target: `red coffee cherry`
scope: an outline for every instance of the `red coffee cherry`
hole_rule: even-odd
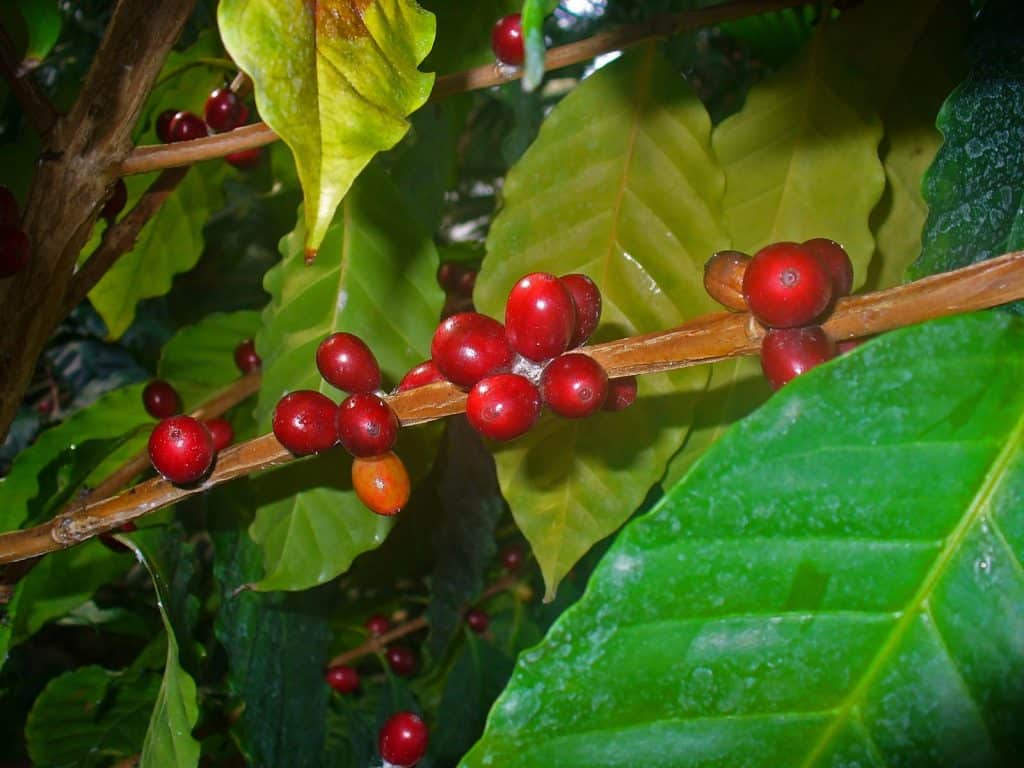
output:
[[[633,404],[637,395],[637,382],[636,377],[630,376],[609,380],[608,394],[603,406],[603,410],[614,412],[623,410]]]
[[[164,143],[171,143],[173,139],[170,128],[172,120],[178,114],[178,110],[168,109],[160,113],[156,120],[155,128],[158,138]]]
[[[181,484],[191,483],[201,478],[211,466],[215,454],[213,439],[206,427],[198,420],[189,416],[174,416],[158,423],[151,434],[148,444],[148,452],[151,463],[160,474],[172,483]]]
[[[358,497],[366,507],[376,514],[384,516],[393,516],[403,509],[409,499],[411,491],[410,478],[403,462],[394,452],[388,452],[366,458],[355,458],[352,465],[351,474],[354,489]]]
[[[571,294],[557,277],[548,273],[532,273],[521,278],[511,290],[506,305],[505,324],[506,336],[511,347],[522,356],[537,362],[548,360],[564,352],[568,347],[575,328],[575,309]]]
[[[836,350],[837,356],[845,354],[855,349],[868,341],[872,337],[866,337],[854,338],[836,342]]]
[[[409,677],[415,674],[418,663],[416,653],[411,649],[405,646],[399,645],[392,645],[387,649],[386,654],[387,662],[392,672],[401,677]]]
[[[413,712],[403,711],[392,716],[379,731],[378,746],[382,758],[396,768],[412,768],[425,754],[428,746],[429,732],[423,720]]]
[[[262,158],[263,154],[263,147],[254,147],[225,155],[225,162],[240,170],[249,170],[257,166]]]
[[[337,432],[335,418],[338,407],[332,400],[321,393],[309,390],[299,390],[283,396],[276,406],[273,417],[273,432],[280,443],[295,455],[303,455],[317,453],[330,449],[337,441]]]
[[[833,299],[849,295],[852,289],[854,277],[853,265],[845,249],[838,243],[826,238],[816,238],[803,242],[803,247],[819,258],[831,278]]]
[[[590,337],[598,326],[602,309],[602,297],[598,286],[586,275],[579,273],[574,273],[559,277],[563,285],[568,291],[572,299],[575,310],[575,329],[569,344],[570,349],[583,345]]]
[[[31,244],[27,236],[22,230],[12,227],[1,227],[0,232],[0,278],[10,277],[23,269],[27,264],[31,254]]]
[[[364,392],[351,395],[343,401],[337,410],[336,419],[337,436],[343,447],[352,455],[358,457],[378,456],[391,450],[396,441],[400,424],[394,412],[386,402],[373,393]]]
[[[20,228],[20,209],[17,201],[10,189],[6,186],[0,184],[0,228]]]
[[[321,342],[316,351],[316,362],[318,369],[325,380],[337,388],[350,393],[371,392],[380,388],[381,382],[380,368],[373,353],[361,338],[351,333],[338,332],[330,335]]]
[[[124,180],[119,178],[114,184],[112,190],[101,211],[100,216],[105,219],[109,223],[113,223],[124,208],[127,201],[127,190]]]
[[[205,420],[205,425],[213,438],[215,451],[219,452],[233,443],[234,439],[233,429],[229,421],[223,418],[218,417]]]
[[[148,383],[142,394],[143,404],[148,414],[157,419],[165,419],[181,412],[182,406],[180,398],[174,387],[165,381],[157,379]]]
[[[397,391],[401,392],[416,388],[440,381],[445,381],[444,377],[431,359],[419,364],[406,373],[397,387]]]
[[[497,21],[492,30],[491,39],[492,50],[497,60],[509,66],[521,66],[525,58],[525,50],[521,20],[521,14],[517,13],[503,17]]]
[[[336,691],[343,694],[351,694],[356,692],[360,686],[360,676],[357,670],[353,667],[345,665],[337,665],[329,668],[325,675],[326,681],[331,688]]]
[[[462,265],[456,262],[446,262],[439,265],[436,275],[436,278],[439,285],[446,293],[453,293],[457,292],[457,288],[460,280],[465,270]]]
[[[223,87],[211,92],[206,101],[204,110],[205,122],[216,132],[224,132],[231,131],[241,123],[241,102],[237,95],[229,88]]]
[[[745,272],[743,282],[743,293],[750,311],[762,323],[771,327],[792,327],[806,325],[812,322],[827,308],[832,296],[831,280],[822,262],[812,253],[796,243],[783,242],[770,245],[755,254]]]
[[[485,612],[475,608],[467,611],[465,617],[466,624],[475,634],[482,634],[486,632],[489,626],[490,620],[489,615]]]
[[[470,390],[466,405],[466,414],[470,425],[485,437],[498,441],[510,440],[528,432],[540,415],[542,401],[537,387],[525,378],[516,374],[497,374],[481,380]]]
[[[433,337],[431,347],[432,360],[442,375],[457,386],[470,387],[488,375],[509,370],[515,359],[514,352],[507,342],[505,328],[496,320],[475,312],[462,312],[445,319],[438,327]]]
[[[477,269],[466,268],[463,271],[456,284],[455,293],[463,298],[471,300],[475,285],[478,273]]]
[[[819,326],[769,330],[762,343],[761,352],[761,364],[764,374],[773,388],[777,390],[794,378],[835,357],[836,349],[834,344]]]
[[[207,125],[203,120],[193,113],[185,111],[180,111],[173,116],[168,129],[171,142],[179,142],[197,139],[208,135]]]
[[[371,635],[376,636],[380,636],[386,633],[391,627],[391,623],[388,618],[380,614],[374,614],[367,618],[364,625]]]
[[[603,406],[608,393],[608,377],[602,366],[587,355],[575,353],[561,355],[546,366],[541,376],[540,389],[543,401],[557,414],[566,418],[583,418],[593,414]]]
[[[244,375],[260,368],[262,363],[260,356],[256,353],[253,339],[246,339],[238,344],[234,351],[234,359],[237,367]]]
[[[500,558],[504,568],[510,572],[515,572],[522,566],[523,560],[523,552],[517,547],[508,547],[500,553]]]

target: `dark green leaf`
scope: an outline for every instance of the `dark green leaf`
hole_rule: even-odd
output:
[[[491,711],[486,735],[464,761],[464,766],[762,766],[939,765],[1006,766],[1016,764],[1024,702],[1024,569],[1024,387],[1024,322],[992,312],[946,319],[889,334],[793,382],[719,441],[654,511],[626,527],[598,566],[583,598],[558,621],[540,645],[520,658],[509,687]]]
[[[493,62],[494,58],[490,42],[491,30],[499,18],[521,10],[522,0],[475,0],[471,4],[461,0],[423,0],[422,5],[436,16],[437,34],[433,48],[422,66],[425,70],[445,74],[452,73]]]

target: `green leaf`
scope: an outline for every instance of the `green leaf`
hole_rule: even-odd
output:
[[[855,267],[855,284],[862,283],[875,245],[867,221],[884,188],[884,174],[876,152],[882,134],[880,120],[866,104],[859,84],[824,35],[819,34],[796,60],[751,90],[743,109],[717,126],[713,138],[714,150],[726,173],[725,211],[734,247],[750,254],[771,243],[788,240],[802,241],[814,237],[828,237],[844,244]]]
[[[946,99],[937,121],[945,140],[924,180],[924,196],[930,209],[923,237],[923,252],[909,272],[915,277],[951,270],[1024,247],[1024,157],[1019,150],[1024,138],[1024,42],[1019,25],[1024,22],[1024,10],[1019,3],[997,0],[988,4],[979,20],[970,53],[971,65],[969,77]],[[1017,313],[1024,313],[1024,302],[1011,305]]]
[[[433,47],[423,65],[428,71],[435,71],[440,75],[452,73],[495,62],[490,41],[491,31],[497,21],[503,16],[520,11],[522,6],[521,0],[478,0],[468,4],[463,0],[423,0],[422,6],[436,16],[437,35]]]
[[[153,419],[145,412],[141,396],[142,384],[125,387],[104,395],[92,405],[80,411],[59,425],[42,433],[34,444],[20,454],[7,477],[0,481],[0,530],[11,531],[23,525],[28,515],[29,504],[40,491],[39,476],[46,467],[59,458],[70,448],[90,440],[115,438],[153,423]]]
[[[1024,672],[1024,572],[1020,566],[1024,549],[1024,398],[1024,323],[1005,315],[988,313],[952,318],[893,332],[795,381],[716,444],[654,511],[624,529],[597,568],[582,599],[562,616],[539,647],[521,656],[509,686],[490,713],[487,733],[465,760],[464,766],[670,766],[1011,765],[1017,760]]]
[[[330,587],[293,593],[261,593],[238,589],[258,578],[262,568],[262,554],[246,533],[255,503],[247,479],[213,490],[211,532],[215,547],[214,573],[220,598],[215,627],[217,638],[228,653],[229,688],[245,705],[241,715],[243,746],[253,765],[282,767],[315,766],[325,740],[325,722],[330,690],[322,681],[328,652]]]
[[[254,337],[260,327],[260,313],[255,311],[241,311],[230,313],[214,313],[194,325],[183,328],[164,346],[158,368],[159,377],[174,383],[187,411],[194,408],[214,393],[236,381],[240,375],[234,361],[234,349],[241,341]]]
[[[179,651],[181,642],[191,642],[189,614],[196,609],[188,604],[195,601],[186,591],[193,567],[194,552],[181,546],[180,540],[181,532],[175,528],[151,527],[142,529],[129,536],[117,536],[133,550],[152,578],[167,638],[166,665],[142,750],[140,768],[193,768],[199,761],[199,743],[191,735],[198,719],[197,689],[194,680],[182,666]]]
[[[395,145],[409,128],[405,117],[426,102],[434,77],[416,70],[431,48],[435,32],[435,19],[412,0],[333,0],[311,4],[301,0],[227,0],[217,6],[221,36],[234,61],[254,80],[258,110],[265,121],[292,148],[305,196],[305,253],[315,253],[326,235],[338,206],[357,176],[376,153]]]
[[[730,244],[722,224],[723,176],[712,155],[709,141],[710,121],[703,106],[651,45],[608,65],[583,82],[550,113],[537,140],[506,178],[503,210],[494,221],[474,298],[482,311],[502,319],[507,292],[523,274],[534,271],[589,273],[604,294],[603,323],[596,336],[600,340],[662,330],[715,308],[702,286],[703,263],[714,251]],[[699,394],[704,388],[709,371],[693,369],[675,374],[643,377],[638,402],[625,414],[603,414],[580,422],[544,418],[527,436],[499,448],[496,455],[502,491],[542,567],[550,600],[559,581],[590,547],[624,522],[659,478],[690,427]]]
[[[558,5],[558,0],[523,0],[521,15],[522,32],[525,54],[522,88],[528,92],[536,90],[541,83],[545,72],[544,63],[546,48],[543,32],[544,19]]]
[[[224,164],[203,164],[191,169],[178,186],[142,230],[132,250],[120,257],[89,294],[89,299],[106,324],[110,339],[118,339],[134,320],[136,304],[142,299],[163,295],[169,291],[175,274],[187,271],[195,265],[204,248],[203,227],[211,212],[218,210],[223,204],[222,184],[224,172]],[[132,176],[126,179],[129,201],[135,201],[154,179],[153,175]]]
[[[62,24],[61,14],[56,0],[19,0],[17,5],[26,26],[28,39],[26,49],[23,55],[23,60],[35,64],[42,62],[56,43],[60,35]]]
[[[265,285],[272,298],[263,316],[263,326],[255,341],[263,362],[263,376],[256,416],[263,430],[269,429],[275,404],[285,392],[314,388],[339,401],[343,395],[324,381],[315,367],[315,351],[322,338],[339,329],[359,335],[372,348],[387,380],[396,384],[407,369],[429,357],[429,344],[444,297],[434,278],[438,257],[431,241],[403,212],[403,206],[387,176],[370,168],[348,194],[327,234],[317,262],[307,267],[297,255],[305,238],[302,224],[281,242],[285,260],[267,274]],[[394,522],[368,512],[351,489],[349,456],[340,450],[275,471],[260,479],[258,492],[263,503],[250,532],[264,551],[266,573],[258,589],[302,589],[324,582],[345,571],[355,556],[380,544]],[[414,479],[424,474],[434,454],[437,429],[423,426],[403,430],[397,449]]]

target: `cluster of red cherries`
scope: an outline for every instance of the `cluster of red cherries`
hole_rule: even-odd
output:
[[[203,420],[181,414],[182,406],[180,396],[173,386],[165,381],[157,379],[148,383],[142,394],[143,403],[147,413],[160,421],[151,433],[148,444],[148,455],[153,466],[165,479],[177,484],[191,484],[205,476],[212,466],[217,453],[233,443],[234,435],[230,422],[220,417]],[[250,339],[240,342],[234,352],[235,364],[244,375],[260,369],[261,361],[255,350],[254,342]]]
[[[224,133],[246,124],[249,118],[249,108],[236,93],[227,87],[220,87],[210,93],[205,103],[204,114],[202,118],[192,112],[171,109],[161,112],[157,118],[155,128],[158,138],[165,143],[172,143],[193,140],[207,136],[211,133]],[[262,147],[255,147],[226,155],[224,160],[238,169],[248,169],[254,167],[262,157]]]
[[[728,308],[740,311],[750,311],[754,318],[768,329],[762,342],[760,357],[763,373],[774,389],[780,388],[797,376],[859,344],[859,340],[834,343],[818,323],[830,312],[838,299],[849,294],[853,283],[853,267],[846,251],[840,244],[825,238],[815,238],[799,244],[794,242],[778,242],[761,249],[752,257],[737,251],[722,251],[715,254],[705,265],[704,285],[710,295]]]

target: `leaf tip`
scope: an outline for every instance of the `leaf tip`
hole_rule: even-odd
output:
[[[306,247],[304,251],[304,260],[306,265],[309,266],[313,264],[315,260],[318,253],[318,248],[310,247]]]

